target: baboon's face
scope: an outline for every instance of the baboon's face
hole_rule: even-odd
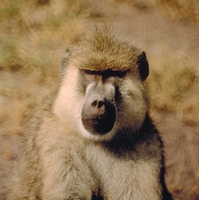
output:
[[[131,129],[133,132],[139,129],[145,117],[147,109],[146,96],[142,81],[139,74],[139,70],[136,74],[136,71],[132,72],[130,69],[125,71],[113,71],[109,70],[103,71],[99,71],[79,70],[78,92],[82,93],[83,99],[80,110],[81,116],[81,120],[80,124],[81,132],[84,136],[98,140],[110,140],[116,133]]]
[[[102,135],[106,134],[112,130],[116,120],[117,104],[117,100],[118,102],[120,97],[118,88],[120,83],[128,71],[123,72],[115,71],[108,70],[103,72],[95,71],[81,70],[80,75],[81,82],[80,82],[82,90],[81,92],[85,93],[84,101],[82,106],[81,113],[81,117],[82,123],[85,129],[90,133],[96,135]]]

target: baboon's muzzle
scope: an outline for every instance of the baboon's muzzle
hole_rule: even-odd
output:
[[[105,134],[112,130],[113,127],[115,122],[116,114],[115,106],[112,103],[101,96],[97,94],[93,96],[86,101],[83,106],[81,115],[84,128],[88,131],[93,134]]]

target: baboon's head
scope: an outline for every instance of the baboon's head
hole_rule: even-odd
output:
[[[64,74],[63,83],[54,106],[54,113],[58,115],[63,122],[71,123],[75,127],[76,131],[85,137],[101,141],[113,138],[115,134],[123,134],[124,132],[128,132],[128,134],[133,134],[140,128],[145,118],[147,110],[147,97],[143,82],[147,77],[149,72],[147,59],[145,53],[130,45],[130,44],[119,39],[108,30],[104,28],[102,31],[98,30],[86,37],[76,46],[71,51],[67,50],[66,54],[62,62],[64,69]]]

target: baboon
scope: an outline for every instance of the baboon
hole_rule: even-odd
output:
[[[61,63],[64,76],[59,90],[53,101],[46,103],[42,112],[34,117],[29,128],[26,152],[16,168],[8,198],[14,200],[24,199],[37,200],[135,200],[149,200],[172,199],[164,183],[164,169],[162,143],[157,131],[148,114],[149,104],[145,81],[149,73],[148,61],[145,53],[121,38],[111,28],[97,28],[86,35],[75,45],[67,50]]]

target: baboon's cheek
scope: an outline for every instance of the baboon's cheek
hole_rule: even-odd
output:
[[[87,101],[83,106],[81,114],[82,122],[82,123],[85,129],[89,132],[93,134],[105,134],[111,131],[114,125],[116,117],[116,113],[115,106],[108,101],[95,101],[88,103]]]

